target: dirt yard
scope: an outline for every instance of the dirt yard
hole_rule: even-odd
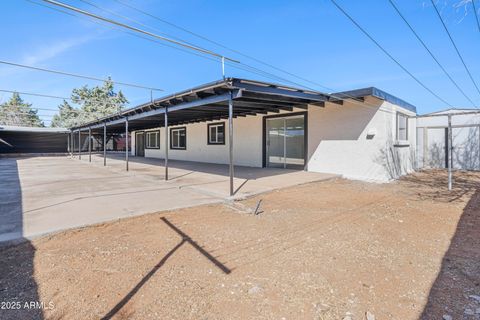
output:
[[[367,311],[379,319],[442,319],[445,315],[457,319],[480,319],[480,174],[456,173],[453,193],[446,190],[446,172],[429,172],[416,174],[394,183],[384,185],[355,182],[340,179],[314,183],[261,195],[232,205],[210,205],[143,216],[62,233],[15,246],[0,249],[0,302],[12,302],[0,311],[0,319],[319,319],[365,319]],[[246,208],[254,208],[260,198],[262,213],[256,216],[246,213]],[[40,311],[37,306],[26,308],[24,302],[39,301],[45,304]]]

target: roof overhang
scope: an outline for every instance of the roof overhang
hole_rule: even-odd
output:
[[[254,116],[258,114],[277,113],[284,111],[291,111],[295,108],[307,109],[309,105],[324,107],[326,101],[342,105],[344,100],[355,100],[363,103],[365,97],[370,96],[389,102],[416,113],[416,107],[394,96],[374,87],[328,94],[319,92],[299,89],[278,84],[235,78],[229,78],[210,83],[148,102],[133,108],[127,109],[119,113],[71,128],[72,131],[101,130],[107,125],[109,133],[124,132],[124,124],[128,118],[129,130],[141,130],[164,126],[164,114],[168,111],[168,124],[172,126],[200,122],[228,119],[228,106],[230,99],[234,101],[233,116],[238,117]]]
[[[223,80],[211,83],[185,91],[154,100],[111,116],[102,118],[70,129],[75,131],[94,130],[100,130],[106,124],[109,132],[123,132],[126,119],[128,119],[130,130],[139,130],[164,126],[164,114],[168,111],[168,124],[172,126],[204,121],[228,119],[228,105],[231,98],[234,102],[233,117],[244,117],[257,114],[278,113],[283,110],[291,112],[294,108],[307,109],[309,104],[321,106],[330,98],[328,94],[294,88],[276,84],[233,78]]]

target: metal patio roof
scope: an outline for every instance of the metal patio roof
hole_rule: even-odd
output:
[[[145,103],[133,108],[127,109],[119,113],[71,128],[74,131],[84,131],[90,129],[94,131],[100,131],[106,123],[109,132],[124,132],[124,122],[128,118],[129,130],[140,130],[164,126],[164,114],[167,109],[169,120],[169,126],[173,126],[203,121],[228,119],[228,104],[231,97],[234,104],[233,117],[243,117],[251,115],[264,114],[271,112],[278,113],[282,110],[291,111],[295,108],[307,109],[309,105],[324,106],[327,101],[342,105],[342,99],[352,99],[361,100],[366,96],[372,96],[405,106],[414,111],[415,107],[391,95],[376,88],[368,88],[331,94],[300,89],[272,83],[236,78],[228,78],[223,80],[212,82]]]

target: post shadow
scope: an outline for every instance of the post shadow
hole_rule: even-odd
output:
[[[115,316],[133,297],[148,281],[167,261],[183,244],[188,243],[194,247],[198,251],[209,260],[223,272],[226,274],[230,274],[231,270],[219,261],[208,252],[199,245],[185,233],[178,228],[166,218],[162,216],[161,220],[175,232],[182,237],[182,240],[163,257],[137,284],[130,292],[126,294],[124,298],[117,303],[105,316],[100,319],[104,320],[108,320]]]
[[[7,308],[0,309],[0,319],[4,320],[29,319],[44,319],[43,310],[38,308],[25,308],[25,303],[36,302],[40,302],[37,285],[34,275],[34,267],[35,247],[26,239],[20,237],[23,235],[23,218],[22,195],[17,159],[13,158],[0,158],[0,303],[5,303],[10,304],[2,306]],[[14,237],[18,239],[15,242],[5,241]]]
[[[440,270],[435,281],[430,290],[427,302],[420,319],[425,320],[442,319],[443,315],[447,314],[453,317],[453,319],[471,319],[465,316],[466,309],[470,309],[475,313],[480,306],[480,301],[476,302],[469,295],[480,295],[480,182],[475,185],[475,191],[464,209],[451,242],[448,250],[443,258]]]

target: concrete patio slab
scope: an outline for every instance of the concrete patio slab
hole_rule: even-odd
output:
[[[228,166],[212,164],[178,161],[170,161],[169,171],[170,181],[164,181],[164,172],[163,161],[158,159],[132,158],[130,162],[130,171],[126,173],[123,155],[113,154],[108,156],[107,167],[103,167],[103,157],[93,154],[91,164],[85,154],[81,160],[65,157],[38,157],[0,158],[0,242],[24,238],[30,238],[57,231],[143,214],[224,201],[229,199],[228,188]],[[236,192],[233,198],[237,199],[272,190],[310,182],[331,179],[335,175],[278,169],[236,167],[234,184]]]

